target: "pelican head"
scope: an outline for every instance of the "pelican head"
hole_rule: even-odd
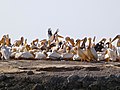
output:
[[[112,43],[112,38],[109,38],[109,42]]]
[[[91,46],[91,42],[92,38],[88,38],[89,43],[88,48],[92,47]]]
[[[65,40],[68,41],[70,40],[70,37],[66,37]]]
[[[75,39],[71,38],[71,41],[74,42],[74,40]]]
[[[88,38],[88,40],[92,40],[92,38]]]
[[[106,38],[103,38],[99,43],[107,41],[106,40]]]
[[[77,38],[76,42],[80,42],[82,40],[78,39]]]
[[[24,37],[21,37],[21,41],[23,44],[24,38]]]
[[[83,42],[81,46],[82,49],[85,48],[85,44],[87,41],[87,37],[86,37],[82,40]]]

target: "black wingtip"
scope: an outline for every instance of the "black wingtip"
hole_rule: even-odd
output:
[[[48,37],[50,38],[52,36],[52,32],[51,28],[48,28]]]

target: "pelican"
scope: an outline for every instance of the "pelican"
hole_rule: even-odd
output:
[[[66,52],[66,48],[67,46],[65,41],[64,41],[58,51],[58,53],[62,54]]]
[[[9,38],[9,34],[7,34],[6,37],[5,42],[6,46],[11,46],[11,39]]]
[[[91,38],[88,38],[89,44],[86,50],[87,52],[87,56],[88,56],[90,60],[97,60],[98,58],[97,52],[95,51],[94,47],[91,46]]]
[[[74,41],[74,40],[75,39],[71,38],[70,41],[72,45],[73,48],[75,44]]]
[[[41,59],[39,60],[43,59],[44,61],[47,57],[45,49],[44,51],[40,52],[36,52],[35,55],[35,59]]]
[[[38,42],[38,47],[42,47],[41,46],[46,44],[47,40],[48,39],[42,39],[44,40],[40,40],[39,44]]]
[[[87,38],[86,36],[83,40],[83,42],[81,46],[81,49],[85,49],[86,48],[85,45],[86,41],[87,43]]]
[[[49,38],[53,35],[52,32],[51,28],[49,28],[48,31],[48,38]]]
[[[24,52],[30,52],[28,51],[32,50],[30,46],[30,45],[27,44],[27,38],[23,44],[23,46],[18,46],[20,47],[16,46],[12,46],[11,51],[11,56],[9,57],[13,58],[17,58],[15,59],[20,58],[20,55]]]
[[[5,45],[5,37],[4,35],[0,41],[0,45]]]
[[[50,43],[52,42],[47,42],[50,44],[49,47],[52,51],[57,50],[58,51],[61,47],[61,43],[62,45],[61,41],[58,40],[61,38],[65,38],[57,34],[55,36],[55,42]]]
[[[56,34],[58,34],[59,30],[57,29],[55,33],[50,35],[50,38],[49,38],[50,42],[53,42],[55,39]],[[49,34],[47,35],[49,36]],[[51,35],[52,35],[52,36],[51,37]]]
[[[34,59],[34,56],[29,52],[19,52],[15,54],[15,58],[18,59]]]
[[[83,49],[81,49],[80,44],[82,40],[78,39],[76,41],[76,47],[75,51],[77,55],[76,55],[78,60],[78,58],[80,58],[80,59],[85,61],[85,60],[89,61],[89,59],[85,53]],[[78,57],[78,56],[79,56],[80,57]],[[74,58],[75,60],[75,57]]]
[[[74,47],[75,43],[74,44],[74,39],[72,37],[70,40],[70,37],[66,37],[65,39],[67,44],[71,44],[71,47]]]
[[[117,35],[112,41],[112,42],[116,40],[117,39],[118,39],[117,44],[117,55],[119,58],[120,54],[120,35]]]
[[[95,47],[95,42],[96,36],[94,36],[93,40],[92,47]]]
[[[10,48],[7,47],[3,45],[1,48],[2,59],[5,60],[3,59],[7,60],[10,59],[11,52]]]
[[[74,55],[74,53],[73,55],[70,51],[71,49],[68,45],[66,48],[66,53],[62,53],[61,57],[62,55],[62,59],[67,60],[72,60]]]
[[[19,47],[21,45],[23,45],[24,40],[24,36],[23,38],[22,36],[20,40],[16,40],[13,45]]]
[[[58,53],[57,50],[55,50],[51,52],[47,52],[48,58],[51,59],[56,60],[61,58],[61,54]]]
[[[115,52],[117,52],[113,45],[112,44],[112,40],[113,39],[109,38],[109,42],[105,43],[108,44],[108,47],[104,49],[106,49],[105,52],[105,59],[107,62],[111,60],[114,61],[116,61],[117,55],[117,53]]]
[[[50,27],[48,30],[48,34],[49,40],[48,38],[47,50],[48,48],[49,49],[51,44],[55,39],[56,34],[58,33],[58,28],[54,34],[52,34],[52,31]],[[48,50],[48,51],[49,51],[50,50]]]
[[[32,45],[33,44],[37,46],[39,39],[36,39],[32,41]]]
[[[104,43],[105,45],[106,38],[104,38],[99,42],[98,42],[94,47],[97,52],[102,52],[104,48]]]

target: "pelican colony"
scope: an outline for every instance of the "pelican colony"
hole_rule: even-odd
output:
[[[90,62],[91,61],[99,61],[103,60],[108,62],[109,61],[120,61],[120,35],[117,35],[114,39],[110,38],[107,40],[106,38],[102,38],[99,42],[95,43],[95,41],[96,37],[94,35],[94,38],[89,37],[85,37],[81,39],[78,39],[76,40],[70,37],[64,37],[58,34],[59,30],[57,29],[53,34],[51,28],[49,28],[47,34],[48,32],[48,39],[44,39],[39,41],[39,39],[37,39],[33,40],[30,44],[27,43],[27,39],[26,39],[23,37],[20,38],[20,40],[16,40],[12,45],[11,40],[11,39],[7,33],[7,35],[3,35],[1,40],[0,41],[0,59],[5,60],[16,59],[16,60],[20,59],[24,59],[41,60],[75,60],[86,61]],[[117,40],[117,45],[114,46],[112,43]]]

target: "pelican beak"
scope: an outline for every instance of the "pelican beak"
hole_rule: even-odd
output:
[[[106,39],[104,37],[100,42],[104,41],[105,43]]]
[[[54,35],[50,37],[50,41],[52,42],[55,38],[55,36]]]
[[[44,39],[39,42],[46,42],[48,40]]]
[[[87,41],[87,37],[85,37],[84,40],[85,43]]]
[[[62,36],[58,35],[59,38],[65,38]]]
[[[94,42],[95,42],[96,36],[94,36],[93,41]]]
[[[119,36],[118,34],[112,41],[112,42],[116,40]]]

